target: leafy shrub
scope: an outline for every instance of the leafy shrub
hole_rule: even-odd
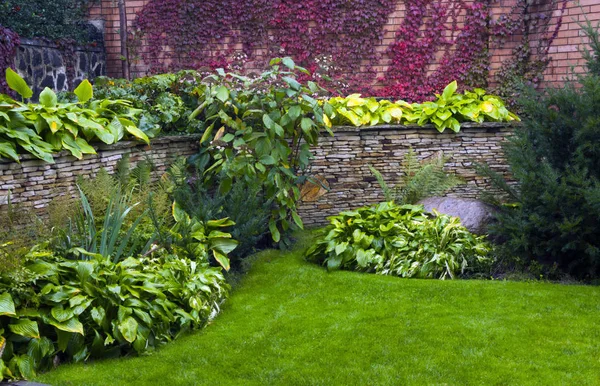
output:
[[[74,92],[78,98],[78,103],[59,103],[57,95],[47,87],[40,93],[40,104],[18,102],[7,96],[0,94],[0,156],[19,161],[18,154],[26,152],[49,163],[53,162],[52,152],[67,150],[74,156],[80,159],[86,154],[95,154],[95,150],[89,145],[88,141],[99,140],[108,144],[116,143],[126,135],[149,142],[148,136],[137,127],[136,122],[139,111],[131,108],[128,102],[120,100],[91,100],[93,94],[92,85],[87,81],[83,81]],[[24,99],[32,97],[32,92],[23,79],[12,70],[7,68],[7,80],[9,87],[15,91]]]
[[[504,242],[503,247],[508,256],[527,265],[536,262],[549,266],[556,265],[561,271],[580,279],[596,278],[600,276],[600,229],[597,224],[600,213],[600,133],[598,129],[600,120],[600,76],[591,71],[590,75],[579,77],[578,84],[570,82],[559,89],[548,89],[542,96],[532,92],[521,101],[527,117],[523,126],[518,128],[505,150],[513,177],[518,183],[518,189],[505,189],[514,202],[501,207],[498,226],[492,229]],[[598,60],[595,56],[589,55],[588,61]],[[588,67],[593,72],[594,63],[589,62]]]
[[[328,269],[346,269],[405,277],[434,278],[454,278],[468,270],[472,271],[482,267],[489,259],[485,258],[490,249],[482,237],[473,235],[462,226],[458,218],[437,213],[433,216],[424,212],[422,206],[406,205],[399,206],[391,202],[385,202],[373,207],[365,207],[352,211],[343,212],[336,216],[329,217],[330,225],[323,229],[321,234],[305,254],[308,259],[326,265]]]
[[[135,108],[143,110],[140,121],[140,128],[155,135],[160,132],[164,134],[185,132],[190,133],[198,132],[199,121],[189,120],[189,116],[198,105],[198,97],[192,91],[201,80],[198,72],[192,71],[182,71],[175,74],[163,74],[140,78],[130,81],[123,79],[113,79],[101,77],[95,79],[95,94],[97,98],[125,100],[129,101]]]
[[[214,180],[215,185],[211,187],[203,178],[205,167],[199,164],[189,165],[185,159],[181,158],[172,165],[167,173],[170,185],[168,189],[172,197],[191,217],[203,222],[216,218],[227,218],[235,222],[227,230],[239,244],[229,255],[237,267],[242,259],[263,246],[270,245],[264,240],[269,231],[268,224],[272,207],[271,202],[264,197],[260,187],[249,183],[244,179],[236,179],[227,193],[221,193],[217,187],[222,183],[220,178]]]
[[[200,104],[190,117],[202,122],[204,132],[200,141],[202,146],[197,162],[206,165],[205,180],[209,185],[220,177],[219,192],[224,194],[230,191],[235,180],[245,180],[247,184],[260,187],[266,199],[273,202],[269,220],[269,230],[274,241],[279,243],[282,233],[295,226],[302,227],[302,222],[295,207],[300,198],[299,184],[306,179],[304,173],[312,157],[310,146],[316,144],[321,130],[328,129],[323,116],[329,105],[321,106],[313,96],[324,91],[313,82],[301,83],[297,80],[298,74],[306,74],[307,70],[298,66],[289,58],[276,58],[271,61],[271,69],[254,78],[244,77],[234,74],[228,74],[221,70],[205,79],[196,89]]]
[[[385,181],[381,173],[369,164],[369,168],[376,178],[384,194],[386,201],[393,201],[398,204],[415,204],[422,199],[429,197],[440,195],[461,183],[461,180],[453,174],[449,174],[443,169],[448,159],[441,153],[431,159],[420,162],[417,158],[415,151],[410,147],[402,162],[402,168],[403,174],[395,184],[393,188],[390,188]]]
[[[0,25],[8,27],[24,37],[42,37],[54,40],[59,39],[74,39],[82,42],[88,39],[86,28],[81,28],[85,23],[89,7],[95,0],[5,0],[0,5]]]
[[[373,98],[361,98],[359,94],[354,94],[344,98],[332,98],[328,101],[332,108],[332,112],[328,117],[334,125],[372,126],[387,123],[399,123],[408,124],[415,123],[419,125],[432,124],[441,132],[448,128],[456,132],[460,131],[460,122],[507,122],[520,120],[517,116],[507,110],[502,100],[498,96],[489,95],[482,89],[476,89],[460,94],[456,93],[457,84],[455,80],[447,86],[441,95],[436,94],[437,100],[410,104],[404,101],[391,102],[387,100],[377,100]]]
[[[40,370],[49,369],[56,358],[78,362],[93,358],[113,357],[132,351],[143,353],[175,338],[186,330],[202,327],[227,294],[228,288],[220,271],[195,261],[158,251],[152,257],[128,258],[116,264],[107,259],[97,258],[85,261],[69,261],[39,250],[27,268],[31,275],[26,280],[28,286],[27,295],[14,291],[12,284],[0,283],[0,350],[3,354],[0,360],[0,378],[31,378]]]

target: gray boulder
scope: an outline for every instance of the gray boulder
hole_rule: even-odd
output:
[[[432,197],[421,200],[418,204],[424,205],[426,211],[430,212],[434,209],[443,214],[459,217],[463,225],[471,232],[477,234],[486,234],[488,230],[488,226],[494,219],[494,213],[495,209],[491,206],[478,200],[450,197]]]

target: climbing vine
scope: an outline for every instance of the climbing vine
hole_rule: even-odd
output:
[[[387,48],[391,62],[382,80],[384,87],[379,93],[386,96],[392,96],[411,101],[420,101],[440,91],[447,84],[457,79],[462,85],[484,87],[487,77],[488,49],[487,51],[489,9],[486,1],[475,1],[471,4],[460,1],[445,2],[434,0],[407,0],[404,20],[396,34],[396,40]],[[464,16],[464,22],[458,23],[459,16]],[[441,59],[437,56],[442,53]]]
[[[195,0],[150,0],[136,16],[131,34],[135,55],[147,65],[151,74],[190,68],[212,70],[221,67],[227,69],[262,68],[272,56],[291,56],[298,63],[311,71],[310,79],[339,94],[355,92],[400,98],[410,101],[423,101],[455,79],[463,87],[487,87],[490,64],[489,41],[493,38],[516,35],[531,36],[531,22],[522,21],[534,6],[515,6],[510,9],[511,14],[493,20],[489,0],[380,0],[375,2],[364,0],[229,0],[217,1]],[[386,27],[397,8],[403,4],[405,10],[403,19],[386,51],[382,49]],[[555,3],[567,0],[517,0],[518,4],[553,3],[546,7],[553,12]],[[534,59],[528,52],[525,60]]]
[[[507,37],[517,34],[521,35],[521,41],[513,48],[511,58],[505,61],[496,75],[497,85],[494,92],[506,99],[510,109],[518,109],[517,103],[519,92],[523,86],[532,86],[537,89],[543,80],[543,75],[550,62],[549,50],[561,27],[568,0],[517,0],[510,12],[497,20],[493,27],[494,34],[499,37]],[[558,11],[558,16],[554,19],[553,14]]]
[[[0,93],[7,94],[11,92],[7,85],[4,75],[6,68],[13,66],[13,62],[15,57],[17,48],[20,43],[19,35],[15,32],[7,28],[0,25],[0,70],[2,75],[0,75]]]
[[[151,73],[177,70],[186,68],[221,67],[227,68],[235,51],[240,50],[251,60],[256,58],[256,51],[261,52],[264,62],[268,58],[282,55],[291,56],[299,63],[316,73],[323,72],[322,64],[326,67],[327,77],[335,79],[344,75],[344,79],[356,89],[368,89],[376,76],[373,64],[380,60],[376,47],[383,37],[383,29],[396,2],[392,0],[369,2],[365,0],[323,0],[293,1],[241,0],[210,1],[197,0],[151,0],[136,17],[133,34],[138,38],[143,37],[148,40],[148,48],[140,54],[145,63],[149,65]]]

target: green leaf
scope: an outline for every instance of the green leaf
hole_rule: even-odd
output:
[[[263,122],[265,126],[267,129],[275,131],[275,132],[278,136],[282,136],[284,135],[284,131],[282,127],[274,121],[273,120],[268,114],[264,114],[263,117]]]
[[[224,103],[229,99],[230,93],[228,89],[224,86],[220,86],[217,90],[216,98],[222,102]]]
[[[269,223],[269,227],[271,234],[272,238],[275,242],[279,242],[281,237],[281,235],[279,231],[275,222],[276,221],[270,220]]]
[[[215,123],[213,122],[210,126],[206,128],[200,140],[200,143],[203,143],[208,140],[214,128]]]
[[[215,250],[213,250],[213,255],[216,261],[227,271],[229,271],[230,267],[230,263],[229,258],[225,255]]]
[[[287,113],[292,120],[296,120],[302,113],[302,109],[300,106],[296,105],[295,105],[291,107],[290,107]]]
[[[234,250],[237,247],[238,243],[236,240],[229,238],[214,238],[210,240],[211,246],[215,249],[224,254],[227,254]]]
[[[0,294],[0,316],[11,316],[16,317],[15,305],[11,296],[9,293],[5,292],[5,293]]]
[[[258,161],[264,165],[273,165],[277,162],[276,161],[271,155],[263,155]]]
[[[285,66],[292,70],[295,68],[295,62],[289,57],[284,57],[281,61]]]
[[[454,81],[452,82],[446,86],[442,94],[442,98],[445,100],[449,100],[456,91],[457,89],[457,83],[458,82]]]
[[[78,86],[74,91],[74,93],[77,97],[79,101],[79,102],[84,103],[90,100],[93,96],[93,88],[90,82],[86,79],[84,79]]]
[[[16,92],[23,98],[27,99],[32,97],[33,91],[29,87],[22,77],[21,77],[14,71],[10,68],[6,68],[6,80],[9,87]]]
[[[348,242],[341,242],[335,246],[335,249],[336,255],[339,255],[346,251],[349,245]]]
[[[58,321],[60,322],[64,322],[70,319],[74,316],[73,311],[70,309],[64,309],[62,305],[59,305],[52,308],[51,311],[52,316]]]
[[[150,143],[149,139],[145,133],[141,131],[138,127],[129,125],[124,127],[128,133],[141,140],[148,144]]]
[[[181,207],[175,200],[172,205],[172,215],[176,222],[179,222],[185,219],[189,220],[189,216]]]
[[[20,162],[18,154],[17,154],[15,145],[11,143],[7,142],[0,142],[0,157],[10,158],[16,162]]]
[[[58,329],[63,331],[77,333],[84,336],[84,328],[82,323],[75,317],[63,322],[59,322],[52,317],[48,317],[44,319],[47,323],[57,328]]]
[[[302,86],[301,85],[296,79],[289,77],[283,77],[282,80],[286,82],[290,87],[292,89],[296,91],[300,90]]]
[[[14,324],[9,324],[9,329],[15,334],[28,338],[40,338],[38,326],[37,322],[27,319],[20,319]]]
[[[302,130],[306,133],[309,133],[314,124],[313,120],[309,118],[302,118],[301,122],[301,126]]]
[[[53,90],[47,87],[45,87],[43,91],[40,93],[39,100],[42,105],[49,108],[52,107],[56,106],[57,102],[57,97]]]
[[[134,342],[137,336],[138,322],[132,317],[130,316],[117,325],[120,333],[122,334],[124,339],[130,343]]]

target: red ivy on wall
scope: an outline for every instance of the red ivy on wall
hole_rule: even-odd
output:
[[[384,77],[380,81],[385,85],[378,93],[385,96],[394,96],[410,101],[421,101],[442,89],[453,80],[458,80],[462,85],[477,86],[486,86],[488,66],[488,53],[487,46],[489,35],[488,30],[489,10],[486,2],[478,1],[468,4],[461,1],[444,2],[433,0],[407,0],[404,20],[396,34],[396,41],[387,49],[391,62]],[[459,27],[458,16],[463,16],[464,20]],[[438,69],[431,69],[436,64]]]
[[[447,84],[456,79],[464,86],[486,87],[489,69],[488,45],[490,37],[499,35],[497,26],[491,23],[489,0],[404,0],[405,16],[385,54],[390,61],[387,71],[377,80],[375,66],[380,63],[381,55],[376,49],[381,43],[389,17],[399,4],[399,0],[227,0],[217,1],[195,0],[152,0],[138,13],[134,24],[134,37],[147,39],[147,47],[141,50],[141,57],[152,73],[171,71],[188,68],[242,68],[245,61],[265,60],[277,56],[292,56],[295,61],[316,73],[315,80],[341,93],[360,92],[420,101],[441,90]],[[253,67],[262,67],[265,63],[255,63]],[[332,78],[334,82],[325,80],[325,74]]]

